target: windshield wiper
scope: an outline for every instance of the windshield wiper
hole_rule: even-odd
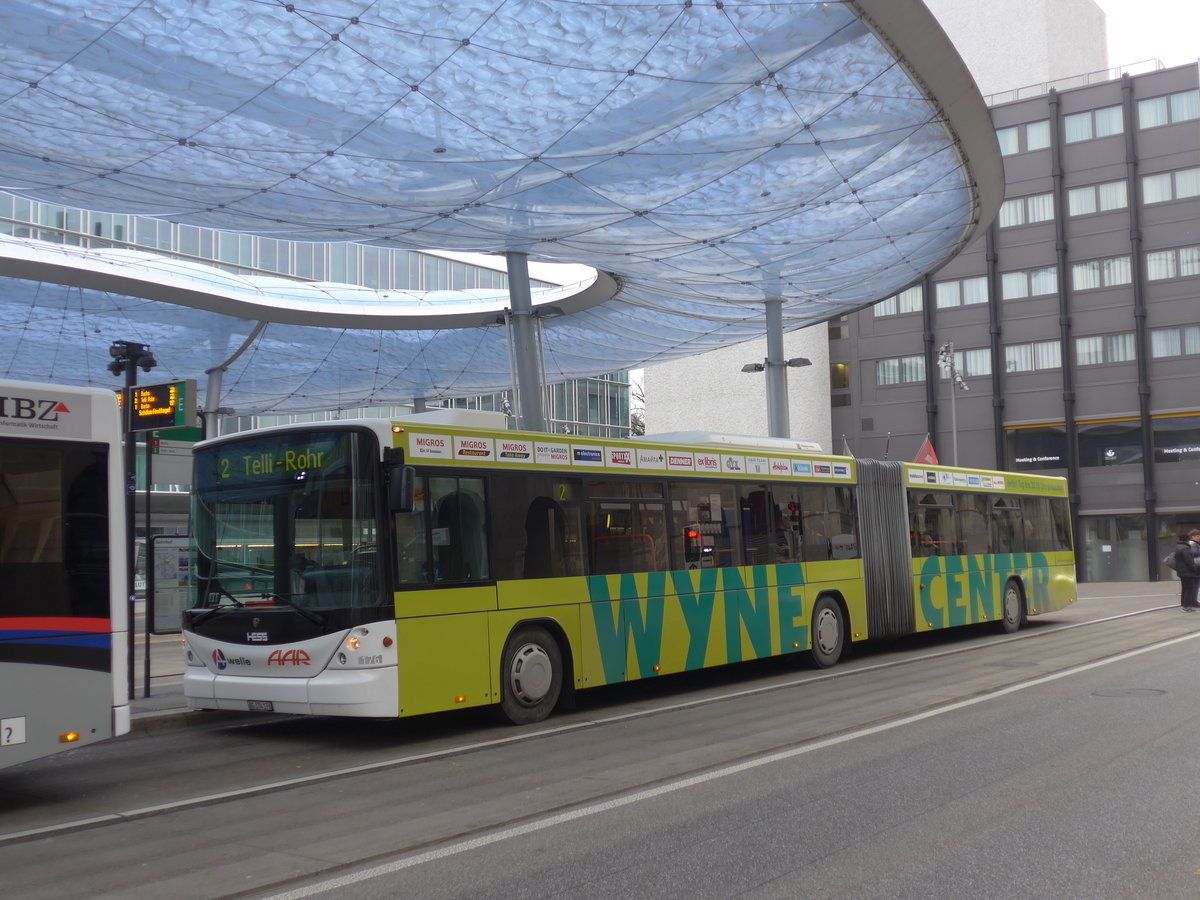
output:
[[[210,596],[214,594],[227,598],[233,603],[220,603],[216,605],[199,611],[195,609],[191,610],[191,626],[196,626],[216,614],[225,612],[231,609],[244,608],[245,604],[226,589],[218,582],[214,580],[210,585],[216,589],[210,592]]]
[[[272,592],[264,592],[261,597],[272,599],[287,605],[299,613],[305,618],[314,624],[323,627],[326,623],[326,617],[297,603],[292,597],[293,595],[285,595]]]

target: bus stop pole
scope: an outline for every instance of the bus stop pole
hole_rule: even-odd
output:
[[[132,405],[134,401],[134,389],[137,380],[136,367],[131,361],[125,369],[125,391],[123,405],[124,446],[123,450],[126,486],[125,508],[126,530],[128,629],[129,634],[127,660],[128,676],[128,695],[131,700],[135,696],[135,642],[133,638],[136,626],[135,576],[136,568],[135,511],[136,489],[136,434],[132,429]]]
[[[144,654],[143,665],[144,697],[148,698],[151,694],[150,681],[151,676],[150,667],[151,662],[150,641],[152,626],[153,602],[153,564],[151,535],[152,457],[155,432],[147,432],[145,447],[145,555],[146,573],[144,592]]]

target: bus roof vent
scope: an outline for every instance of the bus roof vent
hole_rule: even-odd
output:
[[[818,442],[758,436],[734,435],[711,432],[695,431],[677,431],[636,436],[632,439],[662,443],[732,447],[797,452],[824,452]]]

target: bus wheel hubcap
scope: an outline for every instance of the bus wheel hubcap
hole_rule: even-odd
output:
[[[543,648],[535,644],[526,644],[517,650],[513,658],[510,673],[510,681],[514,696],[521,702],[528,705],[536,704],[548,694],[553,678],[553,667],[549,656]]]
[[[835,649],[838,643],[840,631],[837,616],[832,610],[825,608],[819,615],[816,623],[815,632],[816,644],[823,653],[830,653]]]
[[[1018,591],[1013,587],[1009,587],[1005,594],[1005,616],[1008,621],[1016,621],[1020,614],[1020,596]]]

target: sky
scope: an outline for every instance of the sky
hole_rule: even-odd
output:
[[[1118,66],[1158,58],[1168,67],[1196,62],[1200,55],[1200,0],[1093,0],[1106,13],[1109,66]]]

